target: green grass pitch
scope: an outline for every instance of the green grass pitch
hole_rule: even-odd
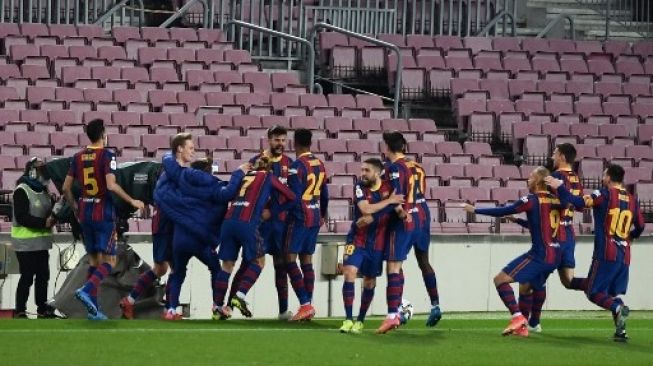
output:
[[[627,344],[616,343],[611,340],[613,330],[611,316],[606,312],[545,312],[542,324],[545,331],[527,338],[503,337],[499,334],[507,322],[508,315],[501,313],[467,313],[447,314],[436,328],[425,328],[423,315],[413,318],[408,325],[386,335],[373,334],[381,319],[373,318],[367,321],[364,335],[339,334],[340,319],[318,319],[308,323],[291,324],[268,320],[233,320],[220,322],[207,320],[170,322],[156,321],[109,321],[100,323],[78,320],[0,320],[0,364],[9,366],[50,365],[171,365],[180,366],[205,365],[463,365],[653,365],[653,312],[632,312],[628,322],[628,331],[631,338]]]

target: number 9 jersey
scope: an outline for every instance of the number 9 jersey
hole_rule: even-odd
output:
[[[288,185],[295,194],[297,198],[298,203],[291,212],[292,219],[297,223],[303,223],[308,228],[319,227],[321,219],[326,217],[329,197],[326,181],[326,172],[323,162],[309,152],[301,155],[291,164],[288,175]]]
[[[114,207],[111,196],[108,191],[107,187],[106,178],[106,174],[115,174],[117,164],[115,156],[113,152],[105,148],[95,148],[87,147],[74,155],[67,175],[72,177],[81,187],[81,192],[78,203],[79,207],[79,218],[80,223],[87,222],[93,222],[114,221]]]

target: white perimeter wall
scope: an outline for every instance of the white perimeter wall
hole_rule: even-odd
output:
[[[444,311],[492,311],[505,310],[492,283],[492,277],[512,259],[526,251],[530,246],[527,237],[511,236],[452,236],[433,236],[430,252],[431,261],[436,271],[442,307]],[[634,310],[653,310],[653,298],[649,287],[653,282],[653,237],[649,236],[636,242],[632,248],[633,252],[628,293],[624,298],[627,304]],[[208,270],[198,261],[194,259],[189,264],[188,274],[181,295],[181,303],[190,303],[191,318],[209,318],[212,300]],[[317,274],[314,295],[314,303],[320,317],[333,316],[341,317],[344,313],[341,293],[342,275],[330,281],[325,277],[320,275],[321,249],[319,244],[314,261]],[[277,301],[271,257],[259,280],[248,295],[255,317],[264,318],[277,317]],[[555,272],[548,280],[548,295],[544,310],[596,310],[597,308],[586,299],[583,293],[564,289]],[[404,266],[406,280],[404,296],[413,303],[417,312],[422,313],[429,311],[429,301],[417,264],[412,253]],[[591,263],[592,237],[580,237],[576,249],[577,274],[586,276]],[[0,308],[13,308],[15,290],[19,275],[9,275],[0,291]],[[385,294],[386,277],[379,277],[376,294],[370,313],[374,315],[380,315],[386,313]],[[129,240],[135,250],[147,263],[152,263],[151,244],[146,242],[146,235]],[[56,246],[51,252],[51,278],[49,292],[53,293],[54,283],[58,269],[58,250]],[[356,287],[355,315],[360,300],[361,284],[360,279]],[[290,308],[294,311],[298,305],[296,298],[290,286]],[[342,237],[320,237],[321,242],[342,242]],[[32,294],[28,303],[28,311],[36,312]],[[64,282],[66,273],[62,273],[59,280],[59,287]],[[57,238],[63,242],[58,246],[62,249],[66,246],[64,238]],[[78,245],[77,250],[83,255],[83,245]],[[0,242],[6,242],[7,238],[2,236]]]

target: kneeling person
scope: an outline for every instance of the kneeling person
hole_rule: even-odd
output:
[[[354,220],[348,234],[344,257],[344,280],[342,292],[345,306],[346,319],[339,331],[346,333],[361,333],[366,314],[373,298],[376,284],[376,279],[382,272],[386,229],[388,225],[390,214],[394,209],[395,205],[403,203],[403,196],[393,194],[391,185],[381,179],[383,164],[379,159],[368,159],[362,164],[360,179],[355,188],[355,207]],[[360,309],[356,322],[353,321],[354,283],[359,271],[364,275],[364,287]],[[363,216],[373,215],[373,222],[369,225],[364,225],[357,221]]]

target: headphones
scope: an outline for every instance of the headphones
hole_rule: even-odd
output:
[[[37,179],[39,175],[38,169],[35,165],[40,162],[43,163],[43,162],[40,158],[36,157],[32,157],[28,162],[26,165],[26,172],[25,172],[28,177],[32,179]]]

